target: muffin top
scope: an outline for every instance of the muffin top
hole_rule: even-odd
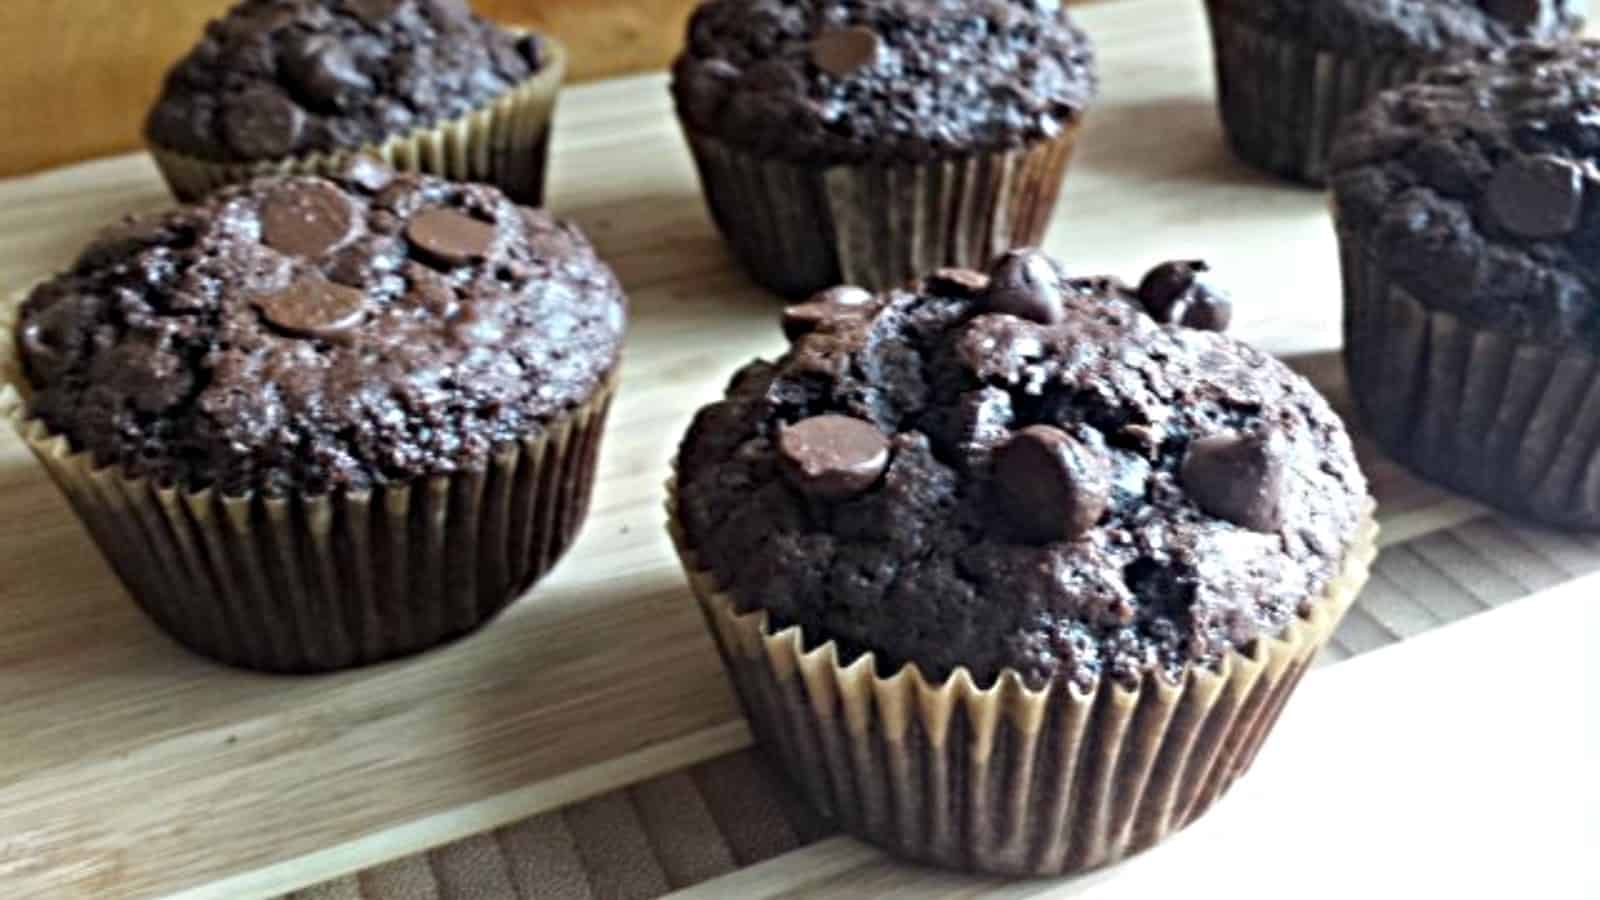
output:
[[[921,161],[1003,149],[1058,135],[1078,118],[1097,90],[1089,39],[1052,0],[710,0],[696,11],[690,23],[687,45],[674,66],[672,87],[680,114],[689,126],[756,153],[802,163],[834,164],[872,160]]]
[[[1288,33],[1319,46],[1337,50],[1445,55],[1459,49],[1501,47],[1520,40],[1550,40],[1573,34],[1581,28],[1587,5],[1586,0],[1206,0],[1212,8],[1275,32]]]
[[[104,232],[66,272],[36,288],[19,311],[18,340],[33,413],[99,462],[168,485],[276,495],[368,488],[403,479],[481,468],[496,445],[540,434],[547,424],[591,397],[616,364],[624,332],[625,302],[618,283],[577,229],[512,203],[492,187],[396,173],[360,157],[336,180],[308,176],[260,180],[218,192],[203,203],[126,221]]]
[[[1558,47],[1525,46],[1430,71],[1418,84],[1384,94],[1344,125],[1331,157],[1338,226],[1347,240],[1357,243],[1383,273],[1423,303],[1534,341],[1581,343],[1600,351],[1600,173],[1600,43],[1574,43]]]
[[[989,274],[946,270],[906,290],[875,296],[854,288],[835,289],[786,313],[793,346],[776,362],[756,361],[735,375],[723,400],[700,411],[679,449],[678,520],[691,547],[743,610],[765,609],[779,626],[800,625],[810,645],[834,639],[850,658],[871,650],[884,674],[910,662],[937,679],[964,665],[983,684],[1010,667],[1035,686],[1059,679],[1087,689],[1105,675],[1131,685],[1150,672],[1177,680],[1189,665],[1214,665],[1230,650],[1277,631],[1319,598],[1357,536],[1367,503],[1364,482],[1342,423],[1307,382],[1268,355],[1212,331],[1157,323],[1138,303],[1165,319],[1225,325],[1226,303],[1183,262],[1156,268],[1137,291],[1113,279],[1068,277],[1036,251],[1017,251],[998,259]]]
[[[242,0],[222,18],[210,23],[198,45],[168,73],[162,94],[147,120],[146,136],[157,145],[212,162],[246,162],[365,146],[461,116],[488,103],[539,71],[543,63],[537,37],[514,34],[474,15],[466,0]]]

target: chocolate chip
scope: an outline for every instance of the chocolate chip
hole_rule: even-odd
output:
[[[988,275],[971,269],[955,268],[943,268],[934,272],[926,281],[927,288],[934,293],[969,299],[979,296],[989,287],[990,279]]]
[[[860,25],[843,28],[830,28],[819,34],[811,43],[811,58],[817,67],[836,78],[846,78],[860,70],[876,64],[882,52],[883,43],[878,34],[869,28]]]
[[[419,213],[407,226],[406,235],[412,244],[434,259],[448,265],[461,265],[487,256],[492,249],[497,235],[496,227],[453,210],[434,208]]]
[[[870,315],[875,306],[876,295],[860,287],[846,285],[827,289],[798,304],[785,308],[782,317],[782,326],[785,336],[793,342],[833,321],[857,321]]]
[[[375,194],[391,184],[396,174],[384,161],[367,154],[357,154],[346,159],[340,167],[337,178],[370,193]]]
[[[1202,260],[1177,260],[1163,263],[1152,268],[1141,282],[1138,291],[1139,300],[1149,315],[1158,322],[1179,324],[1200,330],[1225,331],[1232,320],[1232,300],[1209,277],[1209,266]]]
[[[808,495],[831,501],[845,500],[865,492],[880,479],[889,464],[890,442],[872,423],[842,415],[828,414],[806,419],[781,429],[777,443],[782,472],[794,486]]]
[[[263,202],[261,214],[262,240],[269,246],[283,253],[314,259],[345,244],[354,236],[357,214],[354,204],[346,194],[329,183],[318,181],[294,181],[272,191]]]
[[[1053,324],[1061,321],[1065,316],[1059,273],[1055,265],[1045,254],[1033,249],[1010,250],[996,259],[989,269],[990,282],[985,297],[985,308],[991,312],[1012,315],[1042,324]]]
[[[269,323],[293,335],[320,338],[335,337],[358,326],[364,317],[365,294],[361,290],[334,283],[319,276],[307,275],[297,279],[284,289],[255,297],[254,304]]]
[[[1537,23],[1541,17],[1543,0],[1483,0],[1483,7],[1492,16],[1515,26],[1529,26]]]
[[[1271,534],[1283,526],[1283,502],[1285,490],[1287,446],[1283,437],[1275,429],[1263,433],[1233,433],[1210,436],[1192,442],[1183,462],[1180,475],[1183,487],[1200,508],[1209,514],[1255,531]]]
[[[1108,508],[1112,486],[1110,464],[1103,452],[1050,425],[1033,425],[1019,431],[994,455],[994,479],[1000,498],[1007,503],[1006,513],[1026,540],[1043,543],[1078,539],[1092,529]]]
[[[345,0],[345,7],[350,13],[369,25],[376,26],[387,20],[402,4],[405,0]]]
[[[1485,200],[1495,217],[1506,229],[1520,236],[1536,239],[1555,238],[1569,233],[1577,226],[1582,209],[1584,189],[1583,173],[1579,166],[1570,160],[1546,154],[1516,157],[1500,165],[1493,174],[1485,193]]]
[[[305,36],[293,42],[284,58],[284,67],[291,81],[308,100],[317,105],[337,108],[371,88],[373,83],[359,68],[345,45],[335,37],[323,33]]]
[[[273,159],[289,154],[296,147],[305,124],[305,113],[286,96],[272,89],[258,88],[245,91],[232,99],[223,113],[223,132],[229,147],[241,157],[253,160]]]

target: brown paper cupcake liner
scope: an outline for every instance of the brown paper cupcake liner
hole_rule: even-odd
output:
[[[941,682],[929,682],[913,664],[886,678],[878,674],[872,653],[843,664],[835,642],[808,648],[798,627],[773,632],[765,612],[741,614],[711,572],[703,568],[675,519],[675,486],[669,486],[669,526],[686,572],[759,742],[816,805],[850,833],[903,857],[944,867],[1006,875],[1057,875],[1099,867],[1152,846],[1204,813],[1250,765],[1296,684],[1355,599],[1376,553],[1376,525],[1369,513],[1337,576],[1310,609],[1278,635],[1231,654],[1218,669],[1191,669],[1178,685],[1152,675],[1133,690],[1107,680],[1090,694],[1059,684],[1035,691],[1012,669],[984,688],[963,668]]]
[[[176,198],[191,203],[218,188],[268,175],[333,174],[354,155],[378,156],[396,170],[427,173],[458,181],[490,183],[499,187],[514,201],[529,206],[542,206],[551,124],[566,66],[566,50],[553,39],[541,36],[546,57],[540,72],[485,107],[445,123],[359,148],[247,163],[220,163],[203,160],[151,143],[148,148]]]
[[[883,291],[944,266],[982,267],[1003,250],[1038,243],[1047,229],[1076,141],[1079,125],[1074,122],[1061,136],[1017,150],[923,164],[817,167],[764,159],[685,126],[711,214],[737,257],[757,282],[786,297],[800,297],[844,282]]]
[[[1422,61],[1395,55],[1352,56],[1316,48],[1292,37],[1270,34],[1217,10],[1215,2],[1207,2],[1214,48],[1219,107],[1224,128],[1237,155],[1248,163],[1287,178],[1319,186],[1328,178],[1328,156],[1339,123],[1383,90],[1414,80],[1424,66]]]
[[[1356,236],[1340,233],[1345,289],[1345,353],[1351,388],[1363,421],[1386,453],[1422,476],[1512,513],[1559,526],[1600,529],[1600,358],[1582,351],[1525,341],[1430,307],[1386,277],[1380,264]]]
[[[231,665],[273,672],[310,673],[353,667],[418,652],[474,630],[498,614],[551,568],[569,547],[586,517],[601,438],[615,386],[614,374],[587,402],[549,425],[544,434],[497,448],[483,470],[431,477],[375,489],[306,497],[227,496],[215,490],[185,491],[127,475],[117,466],[102,466],[27,412],[26,385],[15,350],[15,301],[0,312],[0,409],[63,492],[109,563],[145,612],[175,639],[202,655]]]

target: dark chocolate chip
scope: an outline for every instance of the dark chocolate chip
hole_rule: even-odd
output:
[[[328,183],[317,181],[295,181],[273,190],[264,201],[261,213],[262,239],[265,244],[283,253],[315,259],[347,243],[355,234],[357,211],[351,199],[342,191]]]
[[[1078,440],[1057,427],[1035,424],[1019,431],[994,454],[994,479],[1000,497],[1007,504],[1005,512],[1026,540],[1041,543],[1074,540],[1090,532],[1109,506],[1112,483],[1110,464],[1102,451]]]
[[[335,283],[314,275],[306,275],[296,279],[286,288],[254,298],[254,304],[269,323],[293,335],[320,338],[331,338],[347,332],[360,324],[364,316],[365,295],[363,291]]]
[[[1158,322],[1179,324],[1200,330],[1225,331],[1232,322],[1232,298],[1211,280],[1209,266],[1201,260],[1178,260],[1163,263],[1151,269],[1142,281],[1138,290],[1138,297],[1148,314]]]
[[[846,78],[860,70],[876,64],[882,51],[883,42],[876,32],[862,25],[843,28],[830,28],[819,34],[811,43],[811,58],[817,67],[836,78]]]
[[[1485,199],[1494,216],[1506,229],[1520,236],[1536,239],[1556,238],[1569,233],[1578,225],[1583,203],[1584,183],[1582,169],[1572,161],[1548,154],[1516,157],[1500,165],[1493,174],[1485,193]]]
[[[340,179],[363,190],[374,194],[384,189],[393,181],[395,173],[384,161],[367,154],[356,154],[343,162],[337,176]]]
[[[315,34],[305,36],[292,44],[284,58],[284,65],[290,79],[302,95],[316,105],[337,108],[371,88],[373,83],[360,69],[346,46],[332,35]]]
[[[1061,321],[1065,314],[1060,283],[1060,274],[1054,263],[1043,253],[1033,249],[1018,249],[1003,254],[994,261],[989,270],[990,282],[985,297],[985,308],[991,312],[1012,315],[1042,324],[1052,324]]]
[[[969,269],[957,268],[941,268],[927,278],[926,287],[931,291],[938,294],[970,299],[978,296],[988,289],[990,282],[989,276],[981,272]]]
[[[860,287],[846,285],[827,289],[798,304],[785,308],[782,317],[782,328],[789,341],[794,341],[834,321],[857,321],[870,315],[875,306],[876,295]]]
[[[493,247],[497,234],[495,226],[453,210],[434,208],[419,213],[407,226],[406,234],[411,243],[430,257],[447,265],[461,265],[487,256]]]
[[[285,95],[270,89],[258,88],[245,91],[232,99],[223,114],[223,132],[228,145],[242,157],[254,160],[272,159],[289,154],[297,145],[305,124],[305,113]]]
[[[1284,438],[1275,429],[1263,433],[1229,433],[1198,439],[1190,444],[1180,472],[1183,487],[1200,508],[1209,514],[1257,532],[1272,533],[1282,528],[1287,448]]]
[[[1507,23],[1517,26],[1531,26],[1538,22],[1542,14],[1543,0],[1483,0],[1483,7],[1490,15]]]
[[[878,482],[888,465],[891,444],[888,438],[869,422],[841,415],[827,414],[806,419],[781,429],[777,441],[779,457],[783,473],[795,487],[808,495],[831,501],[845,500],[865,492]]]

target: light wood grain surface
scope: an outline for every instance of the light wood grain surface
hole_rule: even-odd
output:
[[[749,739],[661,530],[661,484],[672,447],[693,408],[715,396],[732,368],[754,355],[779,350],[774,302],[735,271],[706,217],[658,75],[576,87],[565,97],[557,126],[551,205],[587,228],[633,297],[634,322],[621,396],[604,453],[594,514],[577,547],[550,580],[483,634],[419,659],[327,679],[275,679],[224,670],[186,655],[138,616],[36,464],[8,433],[0,444],[0,709],[0,897],[256,897],[289,891],[709,760],[745,746]],[[1228,159],[1214,122],[1198,4],[1127,0],[1086,10],[1083,18],[1102,45],[1107,96],[1093,115],[1048,245],[1079,270],[1135,274],[1162,257],[1206,255],[1238,286],[1241,335],[1286,355],[1337,394],[1338,286],[1323,198],[1257,177]],[[19,286],[66,262],[100,222],[168,202],[147,158],[132,156],[0,183],[0,283]],[[1482,511],[1417,483],[1367,454],[1391,544],[1471,521]],[[606,833],[604,807],[579,819],[591,833]],[[1383,611],[1367,628],[1412,627]]]

